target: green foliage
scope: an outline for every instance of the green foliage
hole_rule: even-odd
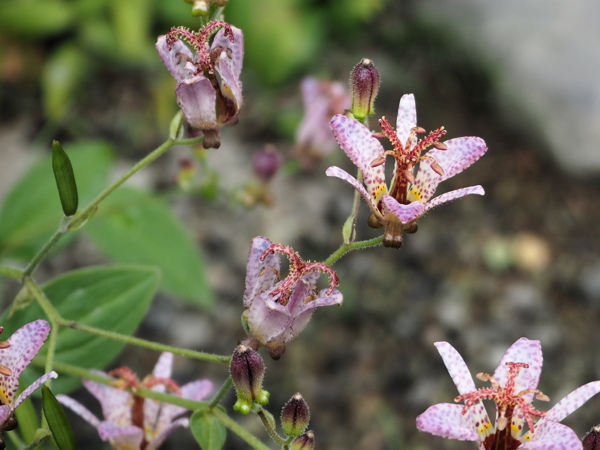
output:
[[[85,230],[100,250],[113,260],[121,263],[154,265],[160,268],[162,275],[162,287],[167,291],[197,306],[205,308],[211,307],[214,301],[206,275],[205,267],[197,245],[190,236],[186,229],[163,201],[139,190],[123,188],[114,193],[102,203],[96,215],[86,226]]]
[[[32,258],[41,247],[55,232],[63,215],[53,175],[50,154],[30,168],[12,188],[6,197],[0,211],[0,256],[26,260]],[[112,149],[107,143],[88,141],[69,145],[69,153],[79,190],[79,197],[82,203],[90,202],[107,182],[109,170],[112,164]]]
[[[62,406],[47,386],[42,386],[43,409],[44,415],[48,423],[49,428],[52,433],[55,443],[59,450],[74,450],[77,448],[73,431]]]
[[[202,410],[198,410],[192,414],[190,421],[190,427],[193,435],[197,442],[203,450],[220,450],[224,445],[226,438],[226,426],[208,411]]]
[[[40,426],[40,421],[38,414],[31,398],[31,396],[23,401],[15,411],[15,417],[18,423],[18,430],[25,442],[33,442],[37,430]],[[16,430],[12,432],[18,432]]]
[[[57,278],[43,285],[42,289],[52,304],[64,318],[86,325],[132,336],[146,314],[159,283],[159,273],[155,268],[128,266],[111,266],[109,267],[94,267],[73,271]],[[55,360],[85,368],[102,369],[116,357],[123,347],[124,343],[99,336],[63,328],[58,333]],[[10,319],[0,318],[8,336],[23,325],[44,316],[43,312],[36,302],[23,310],[17,312]],[[79,379],[60,373],[59,378],[53,382],[54,392],[65,393],[79,386]],[[21,381],[24,385],[29,385],[43,373],[39,368],[30,367],[22,374]],[[39,354],[45,354],[45,347]]]

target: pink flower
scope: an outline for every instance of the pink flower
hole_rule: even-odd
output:
[[[334,166],[327,169],[326,174],[343,179],[360,192],[367,202],[372,212],[369,223],[372,227],[385,227],[384,246],[399,248],[402,244],[402,232],[416,232],[416,221],[428,211],[437,206],[470,194],[484,195],[482,186],[473,186],[448,192],[432,199],[439,183],[461,172],[480,158],[487,150],[485,142],[477,137],[464,137],[452,139],[443,143],[439,141],[446,133],[443,127],[430,133],[420,141],[416,136],[426,131],[417,127],[415,99],[411,93],[402,97],[399,107],[396,132],[385,117],[379,121],[384,134],[391,142],[393,150],[385,151],[378,139],[363,125],[356,120],[342,115],[337,115],[331,119],[330,126],[340,146],[355,165],[362,171],[364,186],[355,178],[343,170]],[[384,161],[387,154],[394,157],[394,174],[389,190],[385,181]]]
[[[243,295],[245,309],[243,319],[247,325],[251,337],[260,345],[264,345],[274,359],[278,359],[285,350],[285,344],[290,341],[303,330],[317,307],[342,304],[343,296],[335,287],[339,282],[337,275],[330,267],[321,263],[306,262],[290,248],[279,244],[274,244],[267,238],[260,236],[253,239],[248,257],[244,296]],[[285,278],[280,280],[280,257],[278,253],[285,254],[290,260],[289,275]],[[316,283],[321,271],[330,275],[330,288],[317,290]]]
[[[173,430],[180,426],[187,427],[190,421],[186,418],[174,419],[185,412],[186,408],[141,397],[121,389],[88,380],[82,380],[86,389],[96,397],[101,404],[104,420],[100,420],[84,406],[69,397],[62,395],[57,396],[58,400],[78,414],[96,428],[102,440],[107,441],[117,450],[129,450],[138,449],[155,450]],[[172,353],[162,353],[151,375],[140,382],[127,368],[117,369],[111,373],[122,377],[118,382],[123,387],[130,386],[134,388],[138,386],[146,387],[159,392],[171,392],[182,398],[199,401],[209,395],[213,388],[212,383],[208,380],[198,380],[187,384],[179,388],[170,378],[173,357]],[[105,372],[95,371],[101,375],[109,376]]]
[[[489,450],[498,448],[532,450],[573,450],[582,449],[582,443],[573,430],[559,423],[563,419],[600,391],[600,381],[591,382],[577,389],[565,397],[547,412],[538,411],[532,405],[534,397],[541,401],[549,399],[537,389],[542,367],[542,354],[540,341],[521,338],[512,345],[503,356],[493,376],[488,374],[477,374],[478,379],[491,382],[492,387],[477,390],[465,362],[458,352],[448,342],[439,342],[435,344],[460,394],[455,400],[465,404],[439,404],[432,406],[417,418],[417,429],[449,439],[472,441],[477,441],[479,450]],[[496,423],[492,424],[482,403],[483,399],[492,399],[496,404]],[[542,417],[534,423],[533,417]],[[524,424],[527,424],[528,431],[524,432]]]
[[[43,345],[51,329],[49,324],[44,320],[37,320],[21,327],[4,343],[0,347],[0,427],[12,418],[15,409],[41,385],[50,378],[57,378],[57,373],[52,371],[42,376],[26,389],[15,399],[16,392],[19,386],[19,376],[37,354]]]
[[[184,28],[173,28],[167,35],[159,36],[156,45],[159,55],[166,67],[177,81],[176,94],[178,103],[187,122],[194,131],[201,131],[204,135],[203,148],[218,148],[220,144],[219,127],[237,124],[237,117],[242,105],[242,85],[239,79],[242,67],[244,51],[243,34],[241,30],[222,21],[213,21],[198,32],[194,33]],[[195,49],[194,54],[183,41],[187,42]],[[219,28],[211,43],[208,38]]]

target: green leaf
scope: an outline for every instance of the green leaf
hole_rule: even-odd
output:
[[[57,34],[64,31],[72,25],[75,14],[72,2],[59,2],[51,0],[39,0],[37,1],[8,1],[0,2],[0,28],[4,35],[18,36],[29,39],[34,39]]]
[[[48,423],[49,428],[53,436],[59,450],[76,450],[75,436],[62,406],[47,386],[42,386],[43,409],[44,415]]]
[[[57,229],[63,216],[60,201],[56,193],[56,186],[52,171],[51,156],[47,156],[30,168],[12,188],[5,198],[0,211],[0,256],[25,260],[31,259]],[[82,204],[90,202],[106,184],[112,161],[112,149],[108,144],[97,141],[83,141],[69,145],[70,157],[79,191],[79,198]]]
[[[142,191],[124,188],[117,191],[103,203],[94,217],[86,226],[84,230],[101,251],[115,261],[120,263],[154,265],[160,268],[162,276],[162,289],[179,297],[199,307],[208,308],[213,305],[214,299],[206,275],[205,266],[197,245],[193,240],[182,223],[170,210],[164,202]]]
[[[190,421],[190,427],[193,435],[197,442],[203,450],[220,450],[224,445],[226,438],[226,428],[224,424],[206,410],[198,410],[192,414]]]
[[[90,326],[127,335],[132,335],[146,314],[159,283],[159,274],[155,268],[128,266],[110,266],[106,267],[94,267],[73,271],[50,281],[41,287],[53,305],[64,318]],[[125,344],[111,339],[62,327],[58,333],[55,360],[88,369],[102,369],[116,357]],[[5,335],[8,336],[21,326],[45,315],[36,302],[24,310],[17,311],[10,320],[3,315],[1,322],[5,329]],[[54,392],[65,393],[79,386],[79,379],[61,373],[53,383]],[[29,385],[43,373],[36,367],[28,367],[23,374],[21,381]],[[46,345],[39,354],[46,354]]]
[[[40,426],[40,420],[37,411],[33,404],[31,396],[23,401],[15,411],[15,416],[18,423],[18,429],[25,442],[31,442],[34,440],[36,431]],[[20,386],[24,386],[23,382]]]

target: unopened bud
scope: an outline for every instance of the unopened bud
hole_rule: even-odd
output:
[[[374,114],[374,102],[378,92],[380,81],[379,73],[373,64],[371,60],[365,58],[358,64],[354,68],[351,73],[350,83],[350,89],[352,101],[351,111],[355,118],[359,120],[363,120],[367,117]]]
[[[282,411],[281,417],[282,427],[285,434],[289,436],[297,437],[303,434],[307,427],[310,419],[310,413],[308,405],[301,395],[302,394],[297,393],[287,402]]]
[[[52,148],[52,165],[62,207],[65,216],[71,216],[77,211],[78,203],[78,193],[73,169],[69,158],[58,141],[53,141]]]
[[[195,17],[203,16],[207,16],[209,13],[210,6],[208,0],[195,0],[192,5],[191,15]]]
[[[254,154],[252,163],[254,174],[262,181],[269,182],[278,171],[282,163],[281,155],[279,154],[274,146],[269,145]]]
[[[309,430],[304,434],[298,437],[292,442],[291,446],[291,450],[312,450],[315,448],[314,441],[314,436],[313,432]]]
[[[251,348],[244,345],[239,345],[234,352],[230,364],[230,373],[236,390],[237,400],[233,407],[234,410],[244,414],[248,414],[255,403],[264,404],[268,403],[269,393],[261,388],[264,376],[265,368],[263,361],[259,354]]]
[[[583,447],[583,450],[600,450],[600,425],[593,427],[583,439],[582,443]]]

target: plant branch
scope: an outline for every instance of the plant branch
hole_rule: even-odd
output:
[[[351,251],[361,249],[378,246],[382,244],[383,240],[383,235],[375,238],[367,240],[354,242],[349,244],[343,244],[326,259],[323,263],[330,266],[332,265],[343,256]]]
[[[224,412],[217,408],[215,408],[210,412],[230,430],[237,435],[253,448],[256,450],[270,450],[268,446],[261,442],[258,438],[242,427]]]

